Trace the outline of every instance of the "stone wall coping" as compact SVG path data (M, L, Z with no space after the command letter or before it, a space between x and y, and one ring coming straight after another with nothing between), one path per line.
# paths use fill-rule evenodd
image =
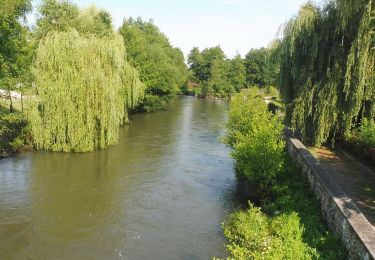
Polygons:
M356 234L356 235L367 251L367 257L363 257L366 258L375 259L375 229L358 208L351 199L342 189L332 177L330 174L323 169L319 162L302 143L301 141L295 138L288 138L288 140L298 152L317 179L322 187L324 187L326 193L332 198L334 202ZM352 249L348 248L349 252Z

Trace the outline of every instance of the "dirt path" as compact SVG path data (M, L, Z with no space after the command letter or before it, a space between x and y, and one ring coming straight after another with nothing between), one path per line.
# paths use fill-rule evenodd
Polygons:
M333 150L325 147L320 148L309 148L309 149L317 160L321 163L321 165L327 172L331 174L336 181L342 188L346 194L350 197L357 206L373 226L375 227L375 170L365 165L357 160L352 156L340 149Z

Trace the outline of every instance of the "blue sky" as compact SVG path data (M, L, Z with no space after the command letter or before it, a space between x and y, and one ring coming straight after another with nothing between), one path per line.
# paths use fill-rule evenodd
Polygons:
M186 56L193 47L205 48L220 45L228 57L232 57L238 52L243 56L252 48L256 48L266 46L276 35L281 24L282 24L297 13L300 6L308 0L185 0L187 1L170 0L70 0L82 7L88 6L94 4L105 9L111 13L116 27L120 25L124 17L141 17L147 20L152 18L154 22L168 37L173 45L180 48ZM35 0L34 2L35 6L39 0Z

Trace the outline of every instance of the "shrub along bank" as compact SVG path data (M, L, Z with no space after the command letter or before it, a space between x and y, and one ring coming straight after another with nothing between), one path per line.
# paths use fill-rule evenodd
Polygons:
M27 142L29 136L28 125L27 121L21 113L17 112L10 113L8 109L6 109L0 106L0 158L9 155L13 154L17 152L24 147Z
M346 258L346 252L340 241L327 228L321 216L319 205L310 191L307 181L303 179L285 151L285 143L283 139L283 125L280 118L268 111L263 99L259 96L257 90L252 90L235 95L232 99L225 142L233 148L232 156L235 160L238 181L247 184L252 194L251 198L256 198L257 206L250 203L248 209L236 212L229 216L223 227L225 235L229 241L227 248L230 255L229 259L342 259Z
M351 131L344 139L340 144L346 149L365 160L366 162L375 166L375 120L362 119L360 126Z

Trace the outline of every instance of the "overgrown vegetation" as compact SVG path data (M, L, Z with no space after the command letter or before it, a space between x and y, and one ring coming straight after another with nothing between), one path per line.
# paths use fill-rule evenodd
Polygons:
M284 27L280 44L275 50L275 54L279 56L280 64L280 87L283 98L287 104L287 118L294 130L300 134L303 139L311 139L314 144L318 146L329 140L333 141L346 135L361 122L362 118L373 120L375 115L375 45L374 32L375 28L374 9L375 2L371 0L331 0L321 7L309 2L302 7L297 16L289 21Z
M375 166L375 124L374 120L362 119L361 123L359 127L352 130L345 138L340 144L345 148L365 160L366 162Z
M322 219L320 211L320 206L309 189L309 184L301 178L296 167L292 163L290 158L286 157L284 167L279 173L276 178L275 184L272 188L273 198L263 201L260 208L250 204L248 210L238 211L229 216L223 227L224 233L229 240L227 247L231 259L346 259L346 251L339 239L330 232Z
M1 88L5 89L7 93L2 97L8 99L5 103L9 104L9 109L0 105L0 157L18 152L24 145L28 136L27 131L27 122L24 116L20 113L15 111L15 107L10 94L10 90L17 90L22 92L28 81L28 70L31 60L31 45L29 41L29 33L24 23L26 15L31 11L31 2L28 0L2 0L0 7L0 84Z
M251 185L251 189L256 195L261 197L269 192L274 182L276 176L281 169L285 143L282 135L283 125L280 119L267 110L267 106L262 97L260 96L257 88L252 88L233 97L231 101L231 107L227 124L227 133L225 137L225 142L233 148L232 156L236 162L236 168L239 179L244 179Z
M17 152L24 147L27 143L29 139L29 134L27 121L21 113L17 112L10 113L8 109L0 106L0 157L16 153Z
M375 148L375 122L372 120L363 119L360 126L356 132L355 130L355 134L358 136L358 140L362 146L369 148Z
M224 233L229 241L227 248L230 255L229 259L345 259L346 253L341 243L327 228L322 219L319 205L309 188L307 181L300 177L297 169L286 154L282 134L283 126L279 117L267 111L267 107L256 89L238 94L232 98L225 142L233 148L232 154L237 171L238 181L249 185L252 196L258 198L258 207L251 204L247 210L236 212L230 215L223 227Z

